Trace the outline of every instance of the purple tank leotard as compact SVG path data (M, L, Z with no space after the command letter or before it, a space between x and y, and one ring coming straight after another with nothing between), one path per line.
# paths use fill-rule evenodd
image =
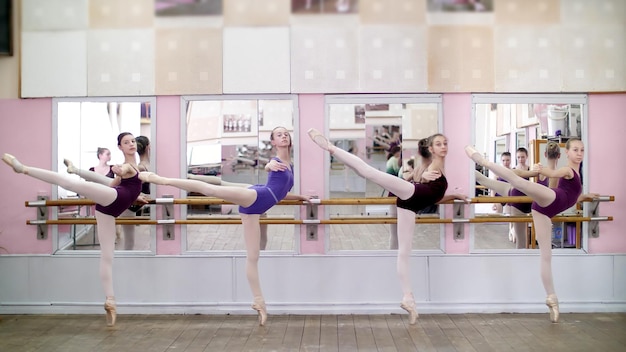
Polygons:
M414 185L415 189L413 195L409 198L405 200L397 199L396 206L400 208L409 210L417 213L421 210L436 203L442 199L447 189L448 184L444 174L442 176L432 181L425 183L415 183Z
M556 196L555 200L551 204L546 207L542 207L534 202L532 204L532 209L551 218L574 205L577 202L578 198L582 191L582 185L578 173L572 169L574 173L574 177L570 179L560 178L558 184L557 188L553 188Z
M254 185L248 188L256 190L257 194L257 198L255 202L248 207L239 206L239 212L245 214L262 214L276 204L285 197L294 184L293 165L290 165L290 169L283 171L270 171L268 174L268 179L266 185ZM271 159L283 162L278 158L275 157Z
M132 177L121 179L121 183L113 188L117 191L117 196L113 203L105 206L96 203L96 210L105 214L117 217L132 205L139 195L141 190L142 183L138 176L138 172Z

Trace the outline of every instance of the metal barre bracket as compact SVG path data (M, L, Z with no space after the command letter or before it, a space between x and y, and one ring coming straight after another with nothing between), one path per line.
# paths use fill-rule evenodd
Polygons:
M597 218L599 215L599 205L601 200L602 202L602 199L594 199L594 200L590 202L590 215L592 219L589 223L589 232L590 236L594 238L598 238L600 233L599 232L599 221L593 220L593 218Z
M307 233L306 237L307 241L317 241L318 237L317 235L319 222L318 217L318 203L306 203L306 210L307 216L305 221L317 220L317 224L311 223L307 223L306 228Z
M162 202L162 210L163 218L164 222L162 222L163 226L163 240L175 240L174 223L166 220L174 220L174 212L173 201L170 203ZM163 198L174 198L173 195L163 195L162 199Z
M461 222L454 220L465 219L464 212L464 207L465 203L459 203L455 202L453 205L453 232L455 240L460 240L464 239L464 233L465 221Z
M48 218L48 208L44 206L40 206L42 207L37 207L37 220L42 222L41 224L37 224L37 240L43 240L47 239L48 235L48 225L45 223ZM43 205L45 202L48 198L48 196L44 196L38 195L37 197L38 201L43 201Z

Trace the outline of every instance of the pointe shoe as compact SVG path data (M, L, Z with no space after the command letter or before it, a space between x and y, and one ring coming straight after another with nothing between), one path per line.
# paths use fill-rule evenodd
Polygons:
M465 148L466 155L470 158L477 164L483 166L484 159L483 157L473 146L467 145Z
M319 131L313 128L312 128L307 131L309 136L317 145L323 149L328 151L332 154L334 153L335 147L335 146L330 143L326 137L322 135Z
M71 160L67 159L63 159L63 162L64 164L67 168L67 173L74 174L76 174L78 169L74 166Z
M267 318L267 314L266 307L265 303L263 299L255 299L255 300L252 305L252 308L258 312L259 324L260 326L264 326L266 322Z
M2 158L2 159L7 165L11 166L16 173L26 173L25 168L13 155L5 153Z
M116 319L116 305L115 298L113 297L106 297L105 304L104 302L104 307L106 314L107 326L111 327L115 325Z
M550 294L546 299L546 305L548 306L550 314L550 319L552 323L557 323L559 318L559 304L557 296L553 294Z
M414 325L415 324L418 317L419 316L416 310L416 305L414 299L404 299L401 303L400 307L405 310L409 313L409 321L410 325Z

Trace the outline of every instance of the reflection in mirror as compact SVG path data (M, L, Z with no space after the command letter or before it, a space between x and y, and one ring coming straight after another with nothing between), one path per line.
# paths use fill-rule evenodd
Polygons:
M439 120L440 106L438 98L414 98L353 97L345 96L327 100L328 121L330 141L338 147L352 153L365 161L376 169L401 177L401 170L407 169L409 161L417 169L420 165L420 158L416 155L419 140L438 132L440 128ZM397 231L395 225L375 224L365 225L329 225L330 233L329 250L380 250L397 248ZM388 192L372 182L363 178L331 156L330 161L327 198L340 198L387 197ZM395 205L335 205L325 207L328 218L352 217L356 216L371 217L396 217ZM436 224L421 224L416 227L413 239L413 249L432 249L437 250L441 248L441 226ZM439 217L436 207L429 209L431 216Z
M293 138L294 126L295 100L290 97L282 97L262 99L247 98L237 99L217 99L195 97L188 100L185 114L187 150L187 177L224 186L248 187L255 184L265 184L268 175L264 168L265 164L275 155L270 142L271 131L276 127L281 126L287 129ZM187 251L228 251L245 249L242 226L229 224L221 225L186 225ZM295 235L296 227L292 225L273 225L261 226L261 249L272 250L293 251L295 247ZM238 207L234 205L191 205L186 208L187 219L239 219ZM293 218L299 211L298 207L277 205L271 208L266 215L271 218ZM191 192L188 197L203 196ZM297 166L295 158L293 154L292 161ZM267 236L268 226L271 235Z
M563 143L572 137L582 137L582 112L584 99L564 96L550 102L548 97L528 97L528 99L518 98L508 102L496 97L490 102L488 98L481 99L474 107L475 115L475 144L478 150L485 151L487 159L506 165L502 152L510 152L512 160L509 167L519 169L527 169L533 164L539 162L546 166L545 145L550 140ZM473 225L473 245L475 249L506 249L537 248L531 239L532 234L530 224L511 224L503 222L501 223L480 223ZM499 212L515 216L528 216L530 205L520 205L478 203L473 206L476 217L493 215ZM478 182L481 177L495 179L496 177L477 165L475 177ZM580 247L580 243L570 243L554 239L553 248ZM476 195L496 195L477 182L476 187ZM527 160L523 161L527 155L518 151L521 147L528 151ZM567 161L563 157L558 162L559 166L565 165ZM554 224L554 228L560 229L564 224ZM563 213L574 213L577 209L571 209ZM581 172L583 180L585 172ZM563 150L561 155L565 155ZM530 179L536 181L534 177Z
M71 176L94 182L107 183L115 176L110 171L110 166L124 162L124 156L117 145L117 137L122 132L130 132L137 140L137 166L150 171L153 159L150 152L153 133L154 99L143 98L134 100L132 98L120 100L91 98L90 101L58 99L54 105L55 109L57 136L57 170L62 172L67 169L63 162L66 158L79 170L77 175ZM99 246L95 225L59 225L57 236L57 245L59 250L98 250ZM149 225L117 225L115 250L154 251L155 247L154 227ZM58 217L94 217L94 206L68 206L58 208ZM119 217L150 218L153 206L133 206ZM82 196L57 186L56 193L57 199L77 199ZM149 198L150 186L145 185L142 191Z

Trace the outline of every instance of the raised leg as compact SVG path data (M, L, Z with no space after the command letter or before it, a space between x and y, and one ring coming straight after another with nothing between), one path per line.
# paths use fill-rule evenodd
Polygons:
M466 153L473 161L482 166L486 167L505 180L512 186L530 197L539 205L543 207L547 206L553 202L556 197L556 195L553 190L540 184L530 181L518 176L515 172L501 165L489 161L483 158L483 156L471 146L466 146L465 149Z
M113 188L96 183L79 180L72 177L47 170L34 167L28 167L21 164L14 156L5 153L2 158L4 162L13 167L14 171L25 174L51 184L57 185L86 197L101 205L106 206L112 203L117 198L117 192Z
M103 175L97 173L92 171L79 169L74 166L72 162L68 159L64 159L64 163L67 167L67 172L71 174L75 174L88 181L102 184L103 185L110 186L113 180L113 179Z
M256 201L257 193L255 190L239 187L223 186L219 186L196 180L173 178L168 178L160 176L151 172L140 172L139 177L142 181L156 184L173 186L184 190L188 192L195 192L208 196L220 198L238 205L246 207L250 206Z
M487 177L481 173L475 170L475 178L478 183L492 190L501 195L508 195L509 190L512 188L510 183L495 180Z
M334 157L342 162L349 167L355 170L358 175L371 181L394 194L399 198L404 200L410 198L413 194L415 189L412 184L398 177L379 170L371 166L364 161L353 154L336 147L327 141L328 140L315 129L310 129L308 133L310 137L317 145L331 153Z

